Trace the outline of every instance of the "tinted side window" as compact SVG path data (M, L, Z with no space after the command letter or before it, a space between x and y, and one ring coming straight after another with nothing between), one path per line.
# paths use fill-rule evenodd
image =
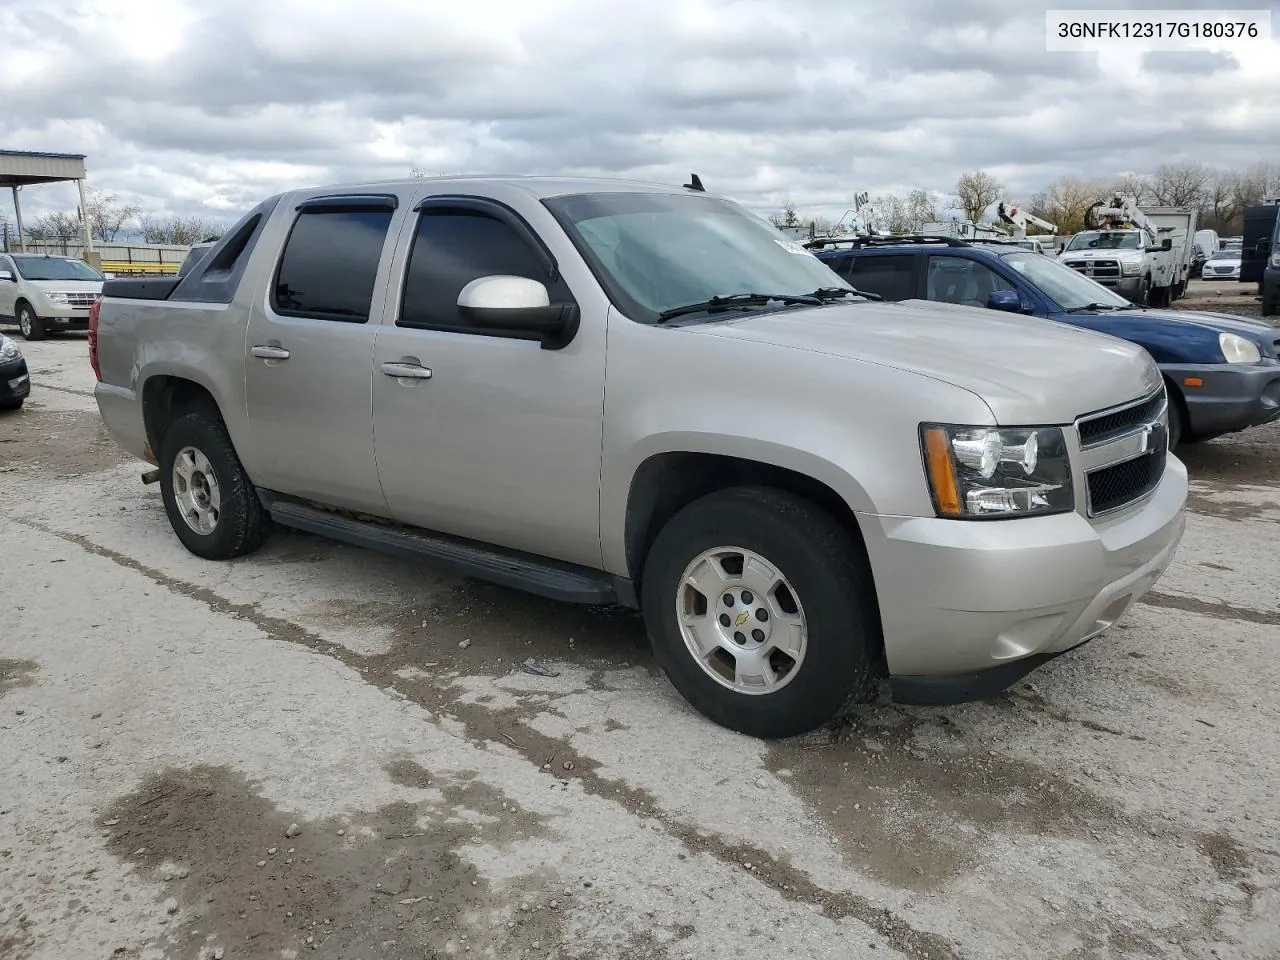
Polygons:
M321 210L304 211L299 215L285 244L271 296L272 308L283 315L362 323L368 321L377 270L393 211Z
M537 255L524 238L504 222L483 212L462 208L427 209L421 213L410 252L401 310L396 325L492 334L490 329L473 327L458 311L457 298L462 289L473 280L490 275L512 275L540 281L546 285L552 303L569 303L573 298L562 278L552 282Z
M849 254L843 255L832 255L819 257L829 268L840 276L847 279L850 274L850 269L853 259Z
M838 271L856 288L881 295L885 300L893 301L909 299L915 296L913 280L914 258L911 254L898 255L877 255L854 257L847 270Z
M929 261L926 299L964 305L985 307L990 294L997 290L1014 290L1014 286L985 265L970 259L951 256L932 256Z

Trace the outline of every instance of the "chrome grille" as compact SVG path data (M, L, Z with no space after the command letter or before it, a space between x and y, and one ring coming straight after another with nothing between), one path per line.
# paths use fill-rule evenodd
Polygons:
M1098 517L1111 513L1142 500L1154 491L1164 474L1168 453L1168 399L1163 385L1157 392L1118 407L1092 413L1076 419L1076 427L1080 442L1085 482L1087 516Z
M1089 473L1087 480L1090 517L1111 512L1145 496L1155 489L1163 475L1167 457L1167 447L1163 445L1149 454Z
M94 293L80 292L69 292L65 294L69 305L79 308L87 308L91 307L98 294Z
M1110 278L1118 278L1121 271L1119 261L1115 260L1067 260L1066 265L1090 277L1097 278L1105 277Z
M1132 406L1124 407L1116 411L1092 415L1077 422L1082 449L1087 449L1102 444L1127 432L1137 426L1158 419L1165 405L1164 392L1159 392Z

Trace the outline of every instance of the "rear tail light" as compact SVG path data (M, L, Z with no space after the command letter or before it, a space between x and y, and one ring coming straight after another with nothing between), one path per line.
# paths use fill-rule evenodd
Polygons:
M99 315L102 297L97 296L90 307L88 330L89 356L91 365L98 382L102 381L102 376L99 364L97 347Z

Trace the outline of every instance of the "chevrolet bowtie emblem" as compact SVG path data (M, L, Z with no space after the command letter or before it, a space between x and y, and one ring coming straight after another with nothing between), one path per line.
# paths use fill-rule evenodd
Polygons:
M743 611L743 612L739 614L735 622L735 627L740 627L748 618L749 614L747 611Z

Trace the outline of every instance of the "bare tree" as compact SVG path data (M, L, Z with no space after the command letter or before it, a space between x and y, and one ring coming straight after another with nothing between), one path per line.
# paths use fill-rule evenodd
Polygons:
M934 199L925 189L915 189L910 192L905 202L905 211L911 232L919 232L925 223L938 221L940 217L937 205Z
M781 212L772 216L770 219L774 226L780 229L789 228L793 228L801 226L801 221L795 207L790 201L786 201Z
M1053 222L1053 212L1048 192L1041 191L1032 195L1026 209L1033 215L1046 220Z
M1158 206L1191 207L1199 209L1207 200L1213 173L1208 167L1196 162L1187 162L1172 164L1162 164L1154 173L1150 187L1150 199Z
M31 239L48 241L55 240L74 240L80 236L80 221L74 212L58 211L50 213L43 214L36 218L35 222L27 227L27 234Z
M86 194L85 209L91 234L96 239L103 242L113 242L125 226L136 219L140 212L140 206L122 202L117 195L89 187Z
M1149 180L1145 175L1134 173L1127 173L1118 176L1112 185L1112 193L1122 196L1130 196L1135 198L1139 204L1146 203L1151 196L1151 185Z
M897 235L910 233L912 225L906 206L902 199L893 194L885 194L872 198L869 205L871 212L866 218L868 226Z
M966 218L974 222L979 222L990 206L998 200L1002 191L1001 184L987 172L979 170L962 174L956 184L956 192L959 205L965 212Z
M1091 206L1110 192L1108 183L1065 176L1050 186L1043 196L1044 218L1058 225L1060 233L1074 233L1084 228L1084 216Z
M158 244L191 245L220 234L222 228L197 217L175 217L164 219L142 217L139 222L140 230L145 242Z

